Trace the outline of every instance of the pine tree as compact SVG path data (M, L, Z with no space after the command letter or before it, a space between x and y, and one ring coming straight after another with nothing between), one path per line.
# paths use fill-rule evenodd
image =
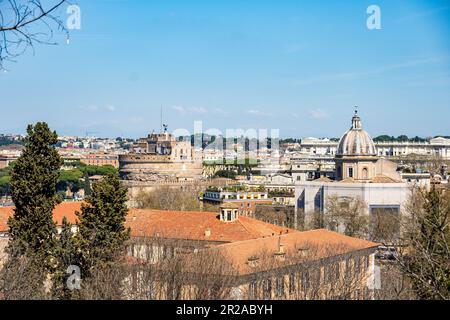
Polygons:
M56 228L53 218L53 209L61 200L56 194L56 185L59 173L58 172L63 162L56 149L57 137L56 132L51 132L47 124L39 121L35 126L31 125L27 127L27 136L22 154L16 162L12 171L11 184L12 199L15 205L14 215L8 221L11 240L9 247L9 253L15 255L30 253L40 256L43 262L49 263L49 259L54 245L54 237L56 233Z
M126 205L127 195L127 190L121 184L117 175L113 174L109 174L101 180L93 185L91 196L87 197L86 203L82 205L81 212L77 212L78 220L78 231L76 236L77 244L81 255L80 261L83 280L91 275L93 270L114 265L117 261L124 253L126 242L129 238L130 231L126 229L124 225L128 210Z

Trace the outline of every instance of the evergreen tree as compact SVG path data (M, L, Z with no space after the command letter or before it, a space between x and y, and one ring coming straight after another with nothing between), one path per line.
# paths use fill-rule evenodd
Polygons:
M41 299L46 297L45 281L53 268L53 257L55 246L56 227L53 218L53 208L60 202L60 198L56 195L56 184L58 177L58 171L62 164L62 160L54 147L57 142L57 134L51 131L46 123L39 122L35 125L28 125L27 130L27 136L24 143L24 150L13 167L11 175L11 193L15 207L13 215L8 221L10 238L7 249L8 258L3 267L1 280L4 285L4 296L8 299L32 299L37 298Z
M69 289L67 285L67 281L70 275L67 272L68 267L72 265L78 265L79 261L78 252L76 247L72 230L72 225L65 216L62 221L62 227L55 250L56 267L53 276L52 296L57 299L72 299L76 293L75 291Z
M121 257L124 253L126 242L129 238L129 230L125 229L124 225L128 210L126 205L127 195L127 190L121 184L117 175L109 174L101 180L93 185L91 196L87 197L86 203L82 205L81 212L77 212L78 220L78 232L76 236L77 246L80 253L80 265L83 279L89 278L94 270L114 265Z
M8 222L11 240L7 250L11 255L18 256L29 253L39 257L46 266L50 263L50 259L55 242L56 227L53 218L53 209L61 200L56 194L56 185L60 168L63 162L56 149L57 137L56 132L51 132L47 124L39 121L35 126L31 125L27 127L27 136L22 154L15 163L11 177L11 187L12 199L15 205L14 213Z

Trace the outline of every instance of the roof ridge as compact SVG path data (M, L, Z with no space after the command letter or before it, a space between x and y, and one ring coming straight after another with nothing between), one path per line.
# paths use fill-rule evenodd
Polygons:
M367 240L354 237L348 236L344 234L329 230L321 228L323 229L316 229L304 231L298 231L299 234L312 233L324 232L336 235L353 241L357 241L369 245L378 246L381 244ZM241 244L253 241L261 241L266 240L277 237L286 237L291 236L297 234L295 233L285 233L276 235L268 236L264 236L257 238L227 243L216 246L217 247L230 246L237 245L241 245Z
M241 219L238 218L237 220L240 224L247 232L253 236L254 235L255 235L254 233L247 228L244 224Z

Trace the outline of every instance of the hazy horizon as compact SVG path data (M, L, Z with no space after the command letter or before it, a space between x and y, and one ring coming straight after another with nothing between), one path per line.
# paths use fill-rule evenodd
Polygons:
M164 105L164 121L171 131L177 128L185 128L192 132L194 120L202 120L204 129L279 129L281 137L339 137L349 128L354 105L358 105L364 127L373 138L383 134L417 136L449 135L448 122L450 114L450 3L444 0L415 0L339 2L322 0L309 3L294 1L245 1L233 2L182 1L146 2L134 0L112 1L93 1L79 0L78 4L81 10L81 30L71 30L69 45L62 34L57 34L58 46L36 46L34 55L29 52L8 65L9 72L0 73L0 108L3 121L0 133L24 133L27 123L45 121L61 135L84 135L88 131L102 137L142 137L160 128L160 107ZM369 30L366 25L367 6L377 4L381 10L381 30Z

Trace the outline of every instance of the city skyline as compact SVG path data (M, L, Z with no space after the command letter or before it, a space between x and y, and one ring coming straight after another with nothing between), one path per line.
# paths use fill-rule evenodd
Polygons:
M160 128L160 106L164 106L164 119L170 130L185 128L192 132L195 120L203 121L205 129L280 129L280 137L340 137L348 128L354 105L358 105L365 129L374 137L384 134L393 135L424 136L449 135L447 120L450 115L450 58L449 54L450 8L447 1L362 1L357 4L321 2L316 5L286 1L274 8L269 1L254 3L243 1L238 4L213 4L202 1L159 3L141 3L137 1L98 1L94 3L82 0L77 3L81 10L81 29L70 31L70 43L66 44L64 36L57 33L60 46L36 46L34 56L29 52L8 66L8 71L0 74L0 89L2 117L9 120L2 126L2 133L24 133L27 124L44 120L61 135L83 135L87 132L95 132L97 136L138 138ZM373 3L381 8L382 30L368 30L366 9Z

